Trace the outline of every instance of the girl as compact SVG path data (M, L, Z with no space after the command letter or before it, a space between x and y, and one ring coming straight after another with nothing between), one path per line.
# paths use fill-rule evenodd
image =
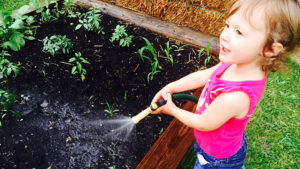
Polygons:
M160 98L164 98L167 102L167 104L159 108L154 114L162 112L173 116L188 126L194 129L194 133L196 140L194 147L197 158L194 168L240 168L244 165L247 149L247 141L245 133L245 128L253 113L263 93L265 87L267 76L267 71L278 71L283 67L284 55L285 54L299 49L299 34L300 6L298 0L238 0L233 5L226 19L226 24L224 29L220 36L220 50L219 57L220 63L211 68L193 73L167 85L158 92L153 99L152 103L157 102ZM205 86L200 97L195 113L189 112L176 107L171 98L170 94L199 88Z

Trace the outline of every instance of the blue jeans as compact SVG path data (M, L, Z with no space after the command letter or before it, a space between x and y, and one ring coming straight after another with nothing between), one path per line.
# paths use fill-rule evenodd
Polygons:
M241 169L244 164L247 152L247 137L245 133L244 132L243 142L241 147L237 153L232 156L228 158L220 159L218 159L209 155L202 150L199 146L197 142L194 145L194 150L196 154L197 158L196 162L195 163L194 169L212 169L210 168L217 169Z

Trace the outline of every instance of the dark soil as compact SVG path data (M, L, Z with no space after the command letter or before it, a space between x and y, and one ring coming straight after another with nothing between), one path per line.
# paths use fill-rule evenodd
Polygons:
M150 115L133 128L126 140L123 134L116 134L108 135L111 129L118 125L106 125L105 120L119 119L125 117L131 117L147 107L158 90L167 84L199 69L204 62L198 60L197 50L187 46L181 51L170 50L175 60L173 66L164 57L163 51L166 47L167 38L109 16L104 15L102 19L105 35L99 35L93 32L89 32L82 28L77 31L73 30L78 23L78 19L70 19L66 17L62 17L58 20L38 25L35 41L26 41L26 46L17 53L12 53L11 59L22 64L20 75L5 84L1 84L1 88L13 93L19 102L12 108L19 112L21 117L17 119L9 116L3 121L3 125L0 129L0 168L46 168L50 166L55 169L68 168L108 168L114 166L118 169L127 168L135 168L172 119L169 115ZM48 36L56 35L65 35L71 39L74 47L70 54L53 56L42 51L43 44L41 40ZM148 84L146 75L152 70L148 61L142 62L137 52L145 43L142 37L146 37L153 45L159 57L159 62L163 69ZM117 42L111 44L109 40L117 24L126 25L127 34L134 35L132 46L128 47L120 47ZM71 74L72 65L68 64L69 58L74 56L77 51L92 64L83 66L87 69L86 81L81 81L80 76ZM108 110L107 102L115 109L119 110L111 115L103 110ZM174 41L170 44L182 46Z

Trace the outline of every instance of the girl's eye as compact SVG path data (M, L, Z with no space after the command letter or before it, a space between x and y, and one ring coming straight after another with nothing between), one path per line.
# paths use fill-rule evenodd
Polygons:
M243 35L242 32L237 29L236 32L238 35Z
M226 23L225 26L225 28L229 28L229 24Z

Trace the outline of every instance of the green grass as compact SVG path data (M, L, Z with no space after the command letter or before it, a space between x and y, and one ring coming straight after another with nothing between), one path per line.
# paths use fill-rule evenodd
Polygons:
M300 121L299 123L300 115L300 85L299 81L300 73L300 66L293 62L288 62L294 68L293 71L286 75L275 73L269 73L266 89L264 94L253 116L248 125L246 130L248 138L248 154L246 160L246 165L247 169L289 169L300 168ZM16 9L23 5L28 4L30 0L0 0L0 10L4 10L6 11ZM183 168L189 169L193 167L196 158L194 154L190 153Z
M0 0L0 11L9 11L17 9L24 5L29 4L30 0Z

